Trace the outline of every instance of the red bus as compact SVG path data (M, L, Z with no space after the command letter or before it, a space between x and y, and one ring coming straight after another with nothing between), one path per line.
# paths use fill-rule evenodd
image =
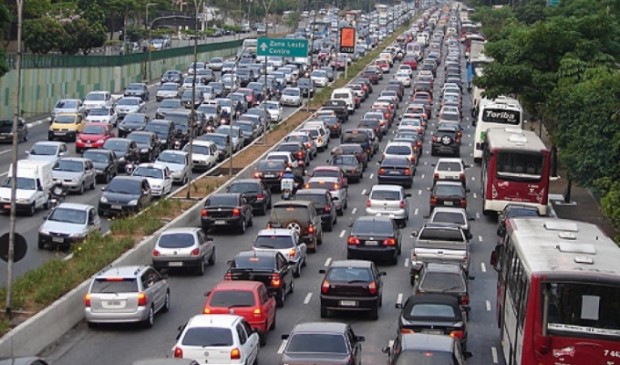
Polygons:
M507 233L503 241L497 245L491 257L491 264L498 273L497 290L497 317L503 354L507 365L595 365L620 364L620 248L595 225L577 221L541 217L537 218L514 218L507 221Z
M513 128L489 128L485 134L481 170L483 209L484 215L502 211L508 203L517 203L536 207L541 215L547 215L550 167L550 151L534 132Z

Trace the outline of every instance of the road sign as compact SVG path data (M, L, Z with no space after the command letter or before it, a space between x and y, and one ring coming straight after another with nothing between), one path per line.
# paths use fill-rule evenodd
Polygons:
M547 6L556 7L559 5L560 0L548 0L547 2Z
M308 40L304 39L290 39L258 38L257 55L260 56L270 56L293 57L308 57Z
M352 27L342 27L340 30L340 53L355 53L356 35L356 29Z

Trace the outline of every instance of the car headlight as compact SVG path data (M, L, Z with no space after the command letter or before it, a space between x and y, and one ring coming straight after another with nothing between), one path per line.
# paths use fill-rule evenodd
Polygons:
M49 235L50 233L50 231L41 227L39 230L39 234L45 235Z
M128 202L128 205L133 206L137 205L138 201L139 200L134 199L136 200L132 200Z
M161 187L161 185L152 185L151 187L154 189L160 189Z
M100 203L108 203L108 199L104 196L101 196L100 201Z
M181 175L181 171L172 171L171 174L172 176L177 177Z
M81 232L76 232L78 233L71 233L69 236L69 237L74 238L82 238L86 235L85 234Z
M79 177L74 177L73 179L72 177L72 182L75 183L79 182Z
M119 160L119 162L124 162L125 161L125 157L120 157Z
M149 148L143 148L139 151L142 153L147 153L149 152Z
M18 202L16 203L30 203L30 199L28 198L23 198L15 200Z

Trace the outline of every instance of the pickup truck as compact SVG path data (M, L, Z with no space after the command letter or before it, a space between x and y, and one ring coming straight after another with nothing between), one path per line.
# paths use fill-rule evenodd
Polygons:
M469 264L469 243L464 232L459 225L447 223L427 223L418 231L412 231L411 236L415 238L411 252L411 278L415 277L419 272L423 265L429 262L442 263L456 263L462 265L465 271L468 272Z
M336 114L340 123L344 123L348 121L349 115L348 109L345 101L341 100L336 100L332 99L325 102L321 108L321 110L333 110Z

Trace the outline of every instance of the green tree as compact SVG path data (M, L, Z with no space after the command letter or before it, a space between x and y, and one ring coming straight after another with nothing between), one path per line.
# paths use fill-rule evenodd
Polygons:
M296 30L300 22L301 18L299 11L295 11L287 15L285 22L291 31L292 31Z
M62 24L55 19L47 16L39 18L25 20L23 24L23 39L25 46L33 52L33 53L46 54L58 47L59 41L63 39L65 34Z
M0 3L0 29L4 27L5 24L10 23L10 14L7 7L3 4ZM4 75L9 71L9 67L8 67L6 55L4 49L0 48L0 78Z
M106 28L100 23L91 23L84 19L80 18L72 22L74 27L81 30L77 34L75 39L77 43L77 48L85 55L89 54L92 48L100 47L104 45L106 38Z
M515 9L515 16L521 23L526 24L533 24L539 21L546 19L546 0L531 0L523 3Z

